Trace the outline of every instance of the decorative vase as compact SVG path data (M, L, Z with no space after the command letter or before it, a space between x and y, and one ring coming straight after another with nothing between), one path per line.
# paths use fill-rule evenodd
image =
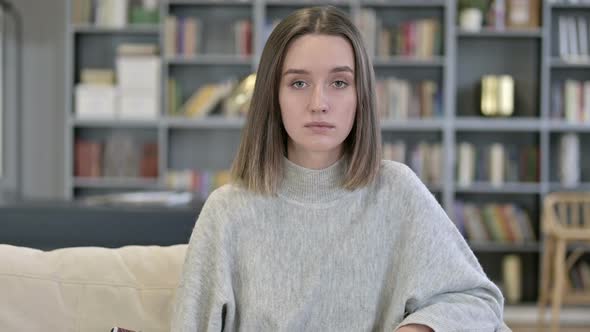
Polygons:
M476 8L466 8L461 11L460 16L460 27L464 30L472 32L477 32L481 30L483 21L483 15L482 11Z

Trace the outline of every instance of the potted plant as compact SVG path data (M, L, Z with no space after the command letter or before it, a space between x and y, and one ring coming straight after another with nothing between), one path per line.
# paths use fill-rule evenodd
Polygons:
M459 0L458 4L459 6L459 22L461 28L467 31L471 31L476 32L481 30L483 23L483 18L489 4L489 0Z

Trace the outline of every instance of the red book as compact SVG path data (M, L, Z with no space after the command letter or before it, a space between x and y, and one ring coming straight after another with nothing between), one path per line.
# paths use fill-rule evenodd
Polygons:
M102 144L98 142L76 139L75 144L74 173L76 177L100 177L102 174Z
M153 178L158 177L158 147L156 143L150 143L143 146L143 150L141 162L140 176L147 178Z

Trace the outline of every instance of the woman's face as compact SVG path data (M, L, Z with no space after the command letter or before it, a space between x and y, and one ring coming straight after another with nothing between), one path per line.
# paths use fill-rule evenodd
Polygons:
M317 34L307 34L292 41L287 51L283 66L279 92L279 101L283 123L289 137L289 152L293 151L300 155L324 153L331 156L340 156L343 141L347 138L353 125L357 104L355 77L354 55L353 50L348 40L343 37Z

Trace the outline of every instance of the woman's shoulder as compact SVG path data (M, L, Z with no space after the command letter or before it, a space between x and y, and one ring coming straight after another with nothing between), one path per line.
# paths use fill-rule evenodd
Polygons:
M228 183L223 185L212 191L207 199L207 203L217 206L224 205L236 205L234 204L252 194L244 188L236 184L232 183Z
M396 161L388 160L382 160L380 170L380 180L389 183L393 181L395 182L400 181L408 180L415 176L415 175L411 168L404 164Z
M400 191L404 193L414 192L415 193L430 192L411 168L405 164L399 162L388 160L382 160L379 179L380 185L396 191L396 194L400 194Z

